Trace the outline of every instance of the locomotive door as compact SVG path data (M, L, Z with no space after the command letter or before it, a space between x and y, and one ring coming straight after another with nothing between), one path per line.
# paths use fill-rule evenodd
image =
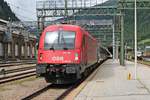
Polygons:
M87 65L87 48L86 37L87 36L83 35L83 60L85 65Z

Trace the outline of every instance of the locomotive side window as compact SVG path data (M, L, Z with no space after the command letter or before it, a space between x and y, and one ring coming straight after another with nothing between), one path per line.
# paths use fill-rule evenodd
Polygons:
M53 32L47 32L45 36L44 45L44 49L47 50L63 50L74 49L75 41L75 32L69 31L55 31Z

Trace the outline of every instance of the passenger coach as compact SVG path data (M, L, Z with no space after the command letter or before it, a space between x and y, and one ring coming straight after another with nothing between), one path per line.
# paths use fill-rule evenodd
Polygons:
M39 42L38 55L37 74L39 76L45 77L46 81L58 84L71 83L76 81L82 77L82 76L86 71L88 67L98 61L97 52L97 42L90 34L80 27L78 26L72 25L68 25L62 24L64 25L53 25L49 26L43 31Z

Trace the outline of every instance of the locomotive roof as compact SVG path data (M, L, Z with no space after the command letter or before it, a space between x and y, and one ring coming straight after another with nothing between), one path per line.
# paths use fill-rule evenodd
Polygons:
M50 27L64 27L62 26L70 27L78 29L80 28L80 26L68 24L58 24L54 25L51 25L46 28L46 29Z

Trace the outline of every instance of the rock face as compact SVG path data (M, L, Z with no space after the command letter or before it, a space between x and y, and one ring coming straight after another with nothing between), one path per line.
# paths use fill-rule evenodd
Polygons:
M12 11L10 7L4 0L0 0L0 18L5 20L9 20L9 19L13 21L19 21L19 20L16 16Z

